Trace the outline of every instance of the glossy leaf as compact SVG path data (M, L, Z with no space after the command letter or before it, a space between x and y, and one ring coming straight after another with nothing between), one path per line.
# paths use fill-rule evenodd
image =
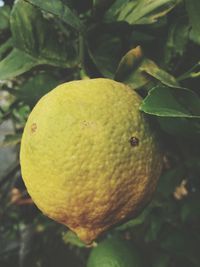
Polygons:
M158 116L163 117L169 117L190 118L200 118L200 98L193 91L185 89L173 89L166 87L161 86L157 86L150 91L148 95L144 100L141 106L141 110L149 114Z

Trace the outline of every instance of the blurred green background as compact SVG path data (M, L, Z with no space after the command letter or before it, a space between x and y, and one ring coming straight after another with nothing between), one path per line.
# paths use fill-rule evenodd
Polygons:
M56 0L52 1L32 0L0 1L0 267L7 267L65 267L114 267L132 267L136 266L161 267L200 267L200 261L200 97L200 0L194 0L70 0ZM128 84L144 98L140 112L145 112L157 129L163 144L165 167L152 201L138 217L112 229L89 247L85 246L72 232L42 215L29 201L26 191L20 179L20 166L18 157L22 132L29 113L40 97L62 82L85 78L106 77Z

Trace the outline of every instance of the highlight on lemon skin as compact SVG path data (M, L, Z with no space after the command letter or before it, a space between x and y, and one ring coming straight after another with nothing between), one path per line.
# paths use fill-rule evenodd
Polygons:
M100 78L69 82L60 85L40 99L32 111L25 126L21 144L20 156L22 175L29 193L40 210L49 217L67 226L73 231L86 243L90 243L111 227L137 215L149 201L155 189L162 167L162 153L155 133L146 117L138 110L142 100L137 93L126 85L109 79Z

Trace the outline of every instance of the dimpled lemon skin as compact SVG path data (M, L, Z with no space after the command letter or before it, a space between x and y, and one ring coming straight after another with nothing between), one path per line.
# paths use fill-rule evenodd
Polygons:
M154 190L162 168L161 155L157 139L148 122L139 108L141 100L137 93L124 84L108 79L94 79L68 82L60 85L40 99L32 111L25 126L21 145L20 158L23 178L28 191L35 203L42 212L51 218L67 226L73 231L86 243L90 243L106 230L112 226L135 216L149 200Z

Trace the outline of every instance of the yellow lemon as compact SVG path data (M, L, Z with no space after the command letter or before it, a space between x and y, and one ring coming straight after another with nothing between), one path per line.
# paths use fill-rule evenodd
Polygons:
M22 175L29 193L40 210L49 217L68 226L73 231L86 243L90 243L103 232L112 226L136 215L149 200L155 188L162 166L161 154L156 136L142 112L139 111L141 100L137 93L124 84L108 79L99 78L63 83L40 99L32 111L26 124L22 139L20 157L21 161Z

